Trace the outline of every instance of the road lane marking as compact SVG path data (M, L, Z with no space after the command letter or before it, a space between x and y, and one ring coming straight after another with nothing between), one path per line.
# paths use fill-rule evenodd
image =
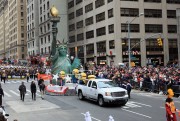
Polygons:
M9 91L17 96L19 96L19 94L12 90Z
M123 106L122 108L126 108L124 109L131 108L127 106Z
M4 94L8 97L13 97L11 95L4 91Z
M133 104L129 102L128 103L127 101L126 106L131 107L141 107L141 106Z
M91 118L97 121L102 121L98 119L91 116ZM82 112L81 114L85 116L84 112L83 114Z
M131 101L130 102L130 103L134 103L145 106L150 107L151 107L153 106L149 105L137 102Z
M126 109L122 109L122 110L132 113L142 116L148 118L152 118L152 117L142 114L132 111Z
M161 107L159 108L165 109L165 107Z

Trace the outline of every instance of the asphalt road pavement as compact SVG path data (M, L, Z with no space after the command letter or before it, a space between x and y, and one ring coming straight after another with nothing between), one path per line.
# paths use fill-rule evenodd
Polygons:
M4 89L5 95L3 102L4 107L5 105L6 112L10 114L9 119L11 121L14 119L18 119L18 121L50 121L48 120L55 121L84 121L84 115L88 110L92 117L92 121L108 121L110 115L113 116L114 120L117 121L166 121L164 104L166 96L150 93L139 91L132 91L132 97L125 106L112 105L108 105L104 107L99 107L97 103L92 101L85 100L83 101L79 100L77 96L52 96L46 95L44 100L41 99L39 90L37 93L37 100L33 102L31 98L30 87L30 82L24 81L28 91L25 98L25 103L20 100L18 88L22 81L23 80L12 80L4 84L2 82L2 88ZM175 103L176 107L180 109L180 98L174 98ZM180 118L177 119L180 121Z

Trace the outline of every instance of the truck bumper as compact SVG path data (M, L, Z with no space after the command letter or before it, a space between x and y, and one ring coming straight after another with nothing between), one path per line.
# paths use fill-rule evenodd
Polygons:
M113 97L104 97L104 102L109 103L120 103L118 104L123 103L128 101L128 96L123 96L125 97L117 97L119 98L115 97L117 98Z

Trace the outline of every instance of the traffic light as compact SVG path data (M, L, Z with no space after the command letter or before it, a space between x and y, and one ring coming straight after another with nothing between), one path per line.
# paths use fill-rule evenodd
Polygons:
M159 38L157 40L159 46L162 46L163 44L162 40L163 39Z

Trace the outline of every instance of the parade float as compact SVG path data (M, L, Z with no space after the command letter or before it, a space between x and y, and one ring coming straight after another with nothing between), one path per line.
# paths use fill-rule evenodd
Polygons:
M46 94L53 95L75 95L75 83L77 83L77 75L79 72L78 68L80 67L80 59L76 58L74 58L73 62L71 62L69 56L67 56L68 54L67 42L63 41L58 41L57 39L57 35L58 31L57 24L60 20L60 18L58 15L58 10L53 6L50 10L51 15L52 29L53 38L52 42L51 47L52 48L50 57L51 63L51 77L47 76L47 74L45 75L40 74L39 77L39 78L44 76L48 77L48 78L47 82L45 79L46 85ZM73 79L73 83L72 84L71 78Z

